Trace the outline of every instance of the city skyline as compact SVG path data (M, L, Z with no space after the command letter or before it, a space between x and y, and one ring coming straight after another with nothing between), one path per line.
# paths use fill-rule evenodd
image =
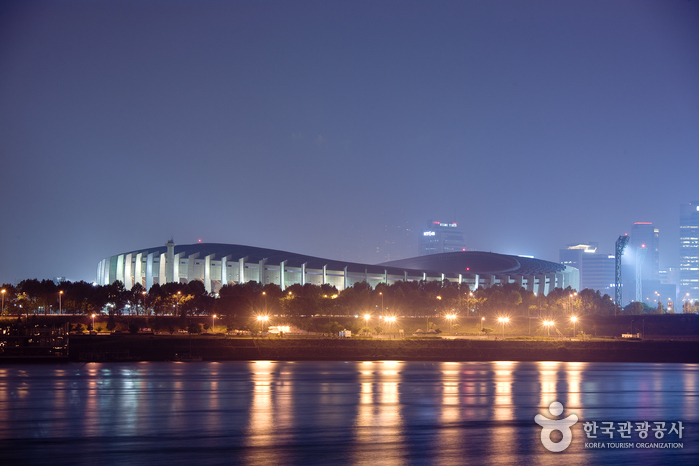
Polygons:
M694 178L699 169L699 69L699 4L685 1L459 2L206 2L150 3L108 0L103 2L4 2L0 9L0 147L2 161L3 226L0 230L0 282L63 276L70 280L95 280L95 262L122 251L161 245L170 237L180 244L201 242L239 244L369 264L415 257L417 237L428 218L457 222L470 250L529 256L557 263L559 250L573 242L596 241L602 253L613 253L613 242L636 222L652 222L659 230L659 269L679 265L679 206L699 197Z

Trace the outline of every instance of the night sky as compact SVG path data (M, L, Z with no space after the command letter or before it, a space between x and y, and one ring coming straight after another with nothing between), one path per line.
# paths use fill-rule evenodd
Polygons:
M695 1L584 1L468 1L460 2L352 1L222 2L119 1L3 2L0 6L0 132L2 223L0 238L0 283L65 276L70 280L95 280L97 261L114 254L162 245L172 237L176 243L219 242L272 248L334 259L375 263L417 255L417 234L429 220L456 221L466 232L469 249L528 255L558 262L558 250L573 242L598 241L602 252L612 253L615 239L637 221L654 222L660 229L660 267L677 266L679 204L699 198L699 3Z

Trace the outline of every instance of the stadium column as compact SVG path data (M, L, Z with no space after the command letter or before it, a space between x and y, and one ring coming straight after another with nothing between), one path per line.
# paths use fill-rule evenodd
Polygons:
M166 253L162 253L161 255L160 253L159 270L159 274L158 276L160 285L167 283L167 258L166 260L167 255Z
M514 276L514 282L520 286L521 288L524 287L524 276L520 274Z
M212 260L215 256L215 254L211 254L206 256L205 257L204 282L205 288L208 294L212 292L211 281L211 266Z
M546 276L541 274L540 274L535 275L535 276L537 280L536 287L537 288L533 290L537 295L541 295L543 294L545 290Z
M386 269L384 271L384 282L387 286L388 284L388 273Z
M175 258L174 249L175 245L173 241L171 240L166 243L167 250L165 264L166 264L165 275L165 279L164 283L175 282L179 282L179 277L176 277L175 272ZM162 270L162 264L161 267Z
M105 264L106 260L104 259L102 260L101 260L98 266L98 270L97 283L101 286L105 285L104 284L104 272Z
M560 273L556 273L555 276L555 287L565 289L566 287L564 279L564 274Z
M196 259L198 258L200 253L195 253L188 256L187 267L187 275L188 281L193 279L196 275L195 270Z
M227 278L227 262L228 256L223 256L221 259L221 274L220 278L221 282L221 286L225 286L228 282Z
M137 253L136 256L135 264L134 269L134 282L143 285L142 262L143 253Z
M180 273L179 267L180 263L180 259L183 255L183 253L179 253L174 255L173 260L172 273L172 281L175 282L179 283ZM187 273L187 277L189 277L189 273Z
M349 283L348 276L348 268L346 265L344 268L344 285L343 290L348 288L348 281Z
M285 275L285 267L287 262L286 260L280 262L280 287L283 292L285 289L286 278Z
M303 263L301 266L301 285L304 286L305 286L306 282L306 267L307 263Z
M462 274L459 274L458 277L458 284L461 285L463 281L463 277Z
M238 276L238 281L241 285L245 283L245 263L248 257L249 256L245 256L245 257L240 258L238 262L239 264Z
M473 290L474 292L477 291L480 285L480 278L479 274L475 274L474 282L474 286Z
M124 269L124 285L126 290L131 290L133 285L132 262L133 256L131 252L125 256Z
M153 271L154 253L150 253L147 255L146 268L146 289L148 292L153 285Z
M327 265L323 265L322 280L322 285L327 284Z
M535 275L527 275L522 277L527 279L527 284L525 288L527 291L534 292L535 279Z
M124 277L124 255L120 254L117 258L116 276L115 280L119 281L123 283L125 282Z
M263 286L266 284L266 265L268 258L264 258L259 261L258 266L258 277L257 281Z

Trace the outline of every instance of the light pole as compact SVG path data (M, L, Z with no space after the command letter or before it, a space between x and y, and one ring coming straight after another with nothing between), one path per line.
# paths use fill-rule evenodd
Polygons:
M262 294L264 298L265 307L264 308L264 312L267 313L267 303L266 292L264 291L263 290Z
M577 293L578 292L574 292L574 293L569 294L569 300L568 313L571 314L572 312L572 307L571 298L575 295L576 297Z
M380 292L379 293L381 297L382 306L381 311L381 315L384 315L384 305L383 294L384 293Z
M93 313L91 317L92 317L92 332L90 333L95 332L95 314Z
M576 323L578 319L576 316L572 316L571 318L571 322L573 322L574 326L573 338L574 336L575 338L576 332L575 333Z
M394 316L390 316L385 318L385 321L389 323L389 329L394 330L394 325L396 322L396 317ZM391 338L393 338L393 332L391 332Z
M142 292L143 300L143 307L144 315L148 314L147 313L147 292L145 291Z
M456 316L452 314L448 314L446 317L450 324L450 331L453 335L453 320L455 317Z
M482 334L483 326L483 322L485 319L485 317L481 317L480 324L480 331Z
M214 332L216 315L214 314L212 317L212 335Z
M656 291L654 292L658 297L658 301L660 309L660 312L662 315L663 311L662 300L662 296Z
M502 330L503 340L504 338L504 329L505 323L509 322L509 318L505 317L501 317L499 318L498 319L498 323L499 321L502 325Z
M262 330L264 328L264 324L269 320L269 317L266 315L261 315L263 316L257 316L257 320L261 327Z
M370 315L369 314L365 314L364 316L365 322L365 328L368 328L368 320L370 319Z
M63 292L61 289L59 292L59 315L62 315L62 296Z
M547 329L547 336L550 337L550 327L553 323L552 321L546 320L543 323L544 325Z
M1 290L2 298L2 309L0 310L0 314L4 315L4 301L6 290L4 289Z
M181 291L177 291L177 296L176 309L176 313L175 313L178 317L179 313L179 304L181 293Z

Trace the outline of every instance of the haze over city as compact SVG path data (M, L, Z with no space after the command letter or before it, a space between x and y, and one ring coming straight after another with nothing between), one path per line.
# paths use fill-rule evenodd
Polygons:
M171 237L179 244L201 241L249 245L355 262L378 263L417 255L417 235L430 219L455 222L465 231L468 249L526 255L557 262L559 250L569 243L595 241L603 252L612 253L615 239L641 220L660 228L660 267L677 267L679 204L699 198L696 179L699 168L699 5L697 1L362 2L7 2L0 5L0 148L2 159L3 226L0 235L0 283L61 276L71 280L94 281L98 261L116 253L162 245Z

